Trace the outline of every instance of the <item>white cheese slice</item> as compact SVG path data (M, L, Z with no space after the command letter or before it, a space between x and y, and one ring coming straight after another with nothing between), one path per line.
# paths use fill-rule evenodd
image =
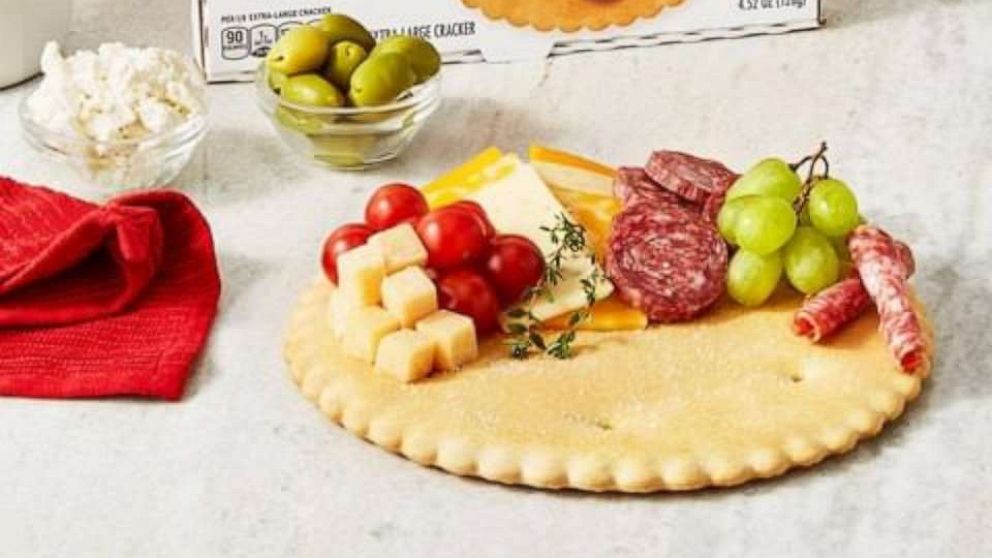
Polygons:
M545 182L553 187L568 190L609 197L613 197L613 178L580 168L544 161L533 161L531 163Z
M551 192L533 167L522 163L516 155L507 155L492 167L500 171L493 173L494 179L467 198L477 202L484 208L496 230L501 233L522 235L533 241L545 255L552 253L556 247L543 227L554 227L558 215L569 213ZM530 310L542 322L583 308L588 302L581 282L597 270L602 278L606 276L588 256L569 260L562 266L563 278L552 290L550 298L543 297L536 301ZM597 287L595 294L597 301L605 298L613 292L613 285L604 279Z

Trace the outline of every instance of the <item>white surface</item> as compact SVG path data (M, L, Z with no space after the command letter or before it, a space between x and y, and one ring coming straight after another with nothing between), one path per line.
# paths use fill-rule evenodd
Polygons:
M4 52L0 59L0 88L29 78L39 71L39 60L44 44L50 40L59 40L69 31L73 0L0 0L0 52Z
M226 284L221 317L185 402L175 404L116 401L75 402L0 400L0 556L565 556L978 556L992 552L992 349L989 344L992 246L992 2L975 0L866 2L835 0L826 4L831 27L811 33L566 57L547 64L447 68L447 103L410 153L400 162L365 175L335 174L300 165L285 152L252 102L249 86L211 87L214 129L197 161L180 182L203 207L215 229ZM653 147L667 146L719 157L737 169L766 154L796 155L811 150L822 137L831 141L835 172L857 187L868 214L916 247L920 264L916 282L939 330L939 365L922 398L899 424L852 454L806 472L740 489L648 497L585 496L510 489L452 477L393 457L328 424L287 379L280 356L281 335L291 302L316 271L316 252L326 229L358 215L368 189L387 179L424 180L489 144L521 150L534 139L619 163L639 163ZM186 2L80 1L71 45L89 47L111 38L182 49L188 45ZM20 90L0 93L0 172L31 182L70 186L72 178L28 152L15 131Z

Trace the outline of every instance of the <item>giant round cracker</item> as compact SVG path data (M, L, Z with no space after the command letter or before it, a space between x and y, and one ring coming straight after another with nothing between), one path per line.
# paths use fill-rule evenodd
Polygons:
M584 333L579 336L578 355L566 362L542 357L518 362L507 357L507 349L495 338L482 345L480 360L462 370L407 385L374 373L370 365L345 356L327 324L327 301L332 287L323 280L304 293L292 317L285 352L293 378L324 413L356 435L421 464L501 483L595 491L645 492L736 485L754 479L778 476L795 467L814 465L830 455L849 451L861 440L875 435L917 396L930 365L913 376L900 371L877 329L878 321L870 311L823 345L813 345L790 331L791 319L801 300L780 292L768 306L755 311L724 302L704 318L685 324L659 326L642 332ZM928 321L923 321L932 356L932 331Z
M649 19L655 17L666 7L675 7L685 0L462 0L466 6L481 9L486 16L494 20L505 20L518 27L531 26L541 31L549 31L557 29L566 32L573 32L583 29L598 31L613 25L626 26L640 18Z

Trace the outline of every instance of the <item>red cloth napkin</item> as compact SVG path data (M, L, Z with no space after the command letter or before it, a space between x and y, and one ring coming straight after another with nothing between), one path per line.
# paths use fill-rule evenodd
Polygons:
M212 238L207 222L190 200L178 192L161 190L121 196L101 207L40 187L31 187L0 177L0 395L61 398L131 395L175 400L181 397L194 360L201 352L217 310L220 284Z

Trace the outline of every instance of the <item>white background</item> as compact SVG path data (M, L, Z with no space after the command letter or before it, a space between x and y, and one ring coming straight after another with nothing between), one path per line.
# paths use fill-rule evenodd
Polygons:
M204 209L214 226L225 283L221 316L186 399L178 404L119 401L72 402L0 399L0 556L661 556L977 556L992 553L992 349L990 345L992 282L992 2L976 0L827 1L828 28L808 33L565 57L546 63L446 68L446 104L403 160L367 174L336 174L300 164L284 150L255 106L249 85L211 86L213 130L198 158L178 182ZM317 271L316 256L324 232L343 220L356 218L369 189L386 180L424 181L490 144L522 151L532 139L618 163L641 163L652 148L671 147L719 158L738 169L769 153L795 158L824 139L830 140L835 173L857 187L867 214L916 247L920 265L916 284L930 307L939 332L939 360L933 380L902 421L850 455L775 481L696 494L631 497L548 493L488 485L421 468L368 445L332 425L300 395L286 376L280 354L281 336L291 302ZM80 0L69 46L86 48L111 39L183 49L189 48L187 1ZM25 88L0 93L0 172L30 182L73 187L72 176L30 152L18 135L16 108Z

